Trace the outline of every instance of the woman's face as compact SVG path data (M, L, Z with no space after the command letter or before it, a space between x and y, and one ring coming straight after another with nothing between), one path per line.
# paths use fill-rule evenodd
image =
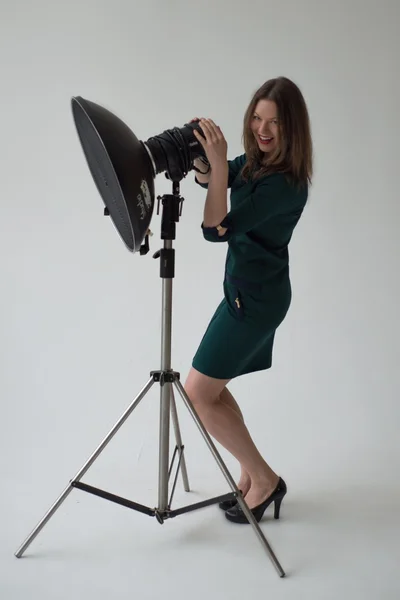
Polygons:
M251 119L251 129L258 143L260 150L265 153L268 153L274 150L278 146L279 140L277 113L277 107L274 101L267 100L260 100L257 104Z

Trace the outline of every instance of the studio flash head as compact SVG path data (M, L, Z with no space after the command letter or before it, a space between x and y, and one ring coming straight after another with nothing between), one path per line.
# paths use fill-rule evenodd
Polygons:
M78 96L71 99L73 117L80 142L90 171L105 206L105 214L109 215L127 248L132 252L139 251L150 225L155 201L154 181L157 174L165 172L166 177L174 182L180 182L193 168L193 161L197 158L206 159L204 149L193 133L194 128L203 133L197 122L189 123L180 128L167 129L163 133L150 137L145 141L139 140L131 130L121 119L104 107Z

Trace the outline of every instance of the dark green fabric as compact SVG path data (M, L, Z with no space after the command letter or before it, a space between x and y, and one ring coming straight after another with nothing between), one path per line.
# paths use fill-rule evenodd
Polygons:
M308 195L308 186L299 191L288 182L283 174L274 174L246 182L240 177L246 158L244 154L228 162L229 169L228 186L230 190L230 210L220 224L228 229L224 236L219 236L217 229L201 226L205 240L212 242L228 244L223 287L223 298L211 320L193 360L193 366L199 371L212 377L228 379L247 373L269 368L272 363L273 344L276 330L287 314L291 301L291 285L289 273L289 255L288 246L295 227L303 211ZM207 189L208 184L198 184Z

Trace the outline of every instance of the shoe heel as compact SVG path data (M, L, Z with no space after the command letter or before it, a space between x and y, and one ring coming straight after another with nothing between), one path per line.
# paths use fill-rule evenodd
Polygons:
M275 519L279 519L280 513L280 509L282 501L283 498L278 498L280 499L275 500L274 505L274 517Z

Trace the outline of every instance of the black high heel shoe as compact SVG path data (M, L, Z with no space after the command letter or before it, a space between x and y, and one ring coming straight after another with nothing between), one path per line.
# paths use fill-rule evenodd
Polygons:
M279 520L280 512L280 508L283 498L287 492L287 488L286 484L282 478L280 478L276 488L272 494L262 503L250 510L258 523L260 521L267 507L273 502L275 503L274 510L274 518ZM248 524L249 522L242 509L239 503L237 503L231 508L225 511L225 515L227 519L233 522L243 524Z

